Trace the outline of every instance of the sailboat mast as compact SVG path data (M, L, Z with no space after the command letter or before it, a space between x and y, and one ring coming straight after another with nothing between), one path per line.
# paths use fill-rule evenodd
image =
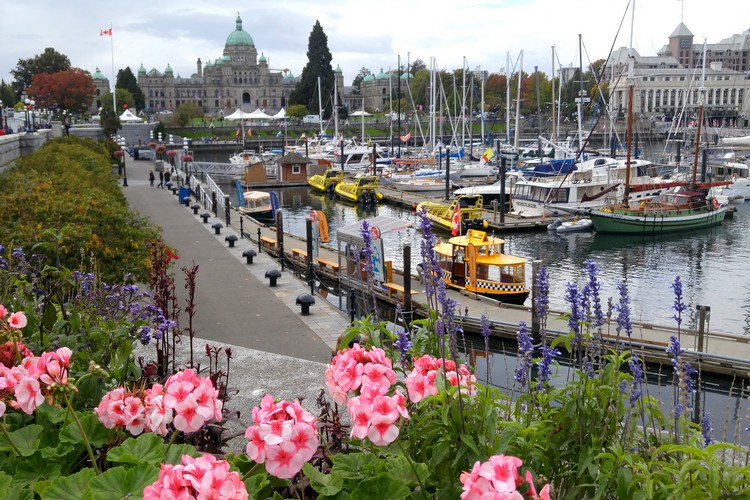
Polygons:
M706 41L704 38L703 51L703 55L700 92L699 93L699 102L698 119L695 142L695 152L692 176L692 185L694 190L696 185L697 169L701 138L701 132L703 117L703 111L705 90L705 59Z
M551 122L551 137L554 142L557 142L557 131L555 126L556 108L555 83L555 47L553 44L552 48L551 84L552 85L551 92L552 101Z
M517 87L516 110L515 120L514 143L514 149L518 154L519 140L520 109L521 93L521 82L523 70L523 49L520 53L520 57L518 77Z
M633 32L635 5L635 0L633 0L632 7L630 42L628 57L628 107L627 130L626 172L624 191L624 196L623 205L628 208L630 189L631 167L632 126L633 124L634 88L634 68L633 45Z
M506 52L506 142L510 145L510 101L511 103L510 94L510 85L512 74L511 67L510 52Z
M322 94L321 79L319 75L317 78L319 96L319 115L320 131L320 135L322 136L324 132L323 123L323 119L322 98Z
M577 109L577 115L579 143L579 149L583 149L584 145L583 128L583 112L585 92L583 82L582 46L582 35L578 34L579 42L579 74L580 78L579 85L579 99L577 99L578 104Z

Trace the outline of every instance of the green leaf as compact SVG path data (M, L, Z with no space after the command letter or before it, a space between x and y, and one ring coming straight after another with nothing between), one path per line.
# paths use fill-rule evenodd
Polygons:
M78 412L80 423L92 447L96 448L104 445L109 442L114 434L113 430L108 429L101 424L96 416L90 412L83 414ZM83 437L75 421L71 421L60 433L60 442L67 442L75 444L83 441Z
M40 425L33 424L27 425L15 431L11 432L7 435L4 433L0 434L0 451L5 451L15 453L14 446L23 457L27 457L32 455L38 450L40 441L39 437L44 428ZM10 442L8 439L10 436Z
M181 456L188 455L195 458L200 457L203 453L198 452L193 445L185 444L172 444L162 462L166 464L182 464Z
M111 462L120 463L158 465L165 458L166 446L162 438L155 434L151 433L146 433L136 438L130 438L111 450L107 455L107 459Z
M36 453L19 462L14 473L14 480L18 482L27 483L31 483L40 480L52 480L60 475L61 465L59 462L45 459L40 453Z
M410 495L411 491L404 482L393 479L386 474L377 474L357 483L352 493L353 498L360 498L381 499L396 500L406 498Z
M131 467L127 469L122 466L115 467L108 470L91 480L89 484L89 495L92 500L109 500L126 498L131 499L142 498L144 488L154 482L158 479L159 471L157 467L149 465L142 465L135 467Z
M344 454L340 453L333 456L334 469L338 475L345 479L350 479L361 478L368 469L379 461L378 457L371 454L354 453L350 454Z
M329 496L335 495L342 489L344 484L343 479L340 475L334 473L328 474L324 474L307 463L303 463L303 471L310 481L310 484L315 491L322 495Z
M386 468L392 478L403 482L411 486L417 486L420 482L424 485L429 477L430 473L427 465L423 463L416 463L410 464L409 459L403 456L398 456L387 459ZM416 474L413 470L416 469Z
M79 500L83 498L89 486L90 481L96 476L96 472L90 468L86 468L72 475L65 477L60 477L52 481L48 487L41 493L41 500Z

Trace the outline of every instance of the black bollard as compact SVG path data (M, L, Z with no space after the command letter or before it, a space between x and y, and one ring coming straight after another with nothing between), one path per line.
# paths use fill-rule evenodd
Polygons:
M301 315L309 315L309 309L311 305L315 304L315 300L313 296L307 293L303 293L298 296L296 300L297 305L301 306Z
M228 243L228 248L233 248L235 243L238 239L237 235L232 234L225 236L225 241L229 242Z
M199 208L200 210L200 205L196 203L197 204L193 204L191 207L193 210L194 215L197 215L198 213Z
M183 197L183 202L185 206L185 207L189 207L192 201L189 197L185 197L184 199Z
M208 223L208 220L210 216L210 213L206 212L205 212L200 215L200 216L202 219L203 223Z
M256 255L257 257L257 252L252 249L248 249L244 251L243 252L242 256L246 258L246 263L249 265L253 264L253 260Z
M220 234L220 231L223 226L220 222L217 222L213 224L212 227L215 231L215 234L218 235Z
M277 285L277 281L281 276L281 271L278 271L280 270L273 268L275 269L270 269L266 271L265 276L265 277L269 279L269 286L272 287L276 287Z

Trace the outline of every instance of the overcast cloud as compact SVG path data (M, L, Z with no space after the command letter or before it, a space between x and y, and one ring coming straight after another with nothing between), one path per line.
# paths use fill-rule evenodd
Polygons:
M99 30L113 26L114 72L129 65L135 74L140 65L162 71L169 63L176 74L186 77L195 72L198 57L204 62L221 57L227 36L234 30L236 14L241 14L243 29L251 35L259 54L264 53L273 69L289 69L297 77L305 66L308 38L315 21L319 20L326 34L334 68L339 65L343 71L348 86L363 66L375 73L396 67L399 54L403 65L418 58L428 64L432 56L440 69L461 69L465 57L467 67L497 72L506 66L506 53L516 63L520 50L524 50L524 71L531 72L535 66L549 75L551 68L551 46L555 45L560 64L578 66L578 33L582 34L585 63L607 57L611 47L629 46L630 14L625 12L629 0L469 0L449 3L423 0L320 0L316 2L297 0L210 5L206 1L180 0L109 2L33 0L3 0L3 21L0 26L0 78L11 82L10 71L21 58L31 58L50 46L69 57L72 65L93 72L98 66L108 78L112 79L112 55L109 37L100 37ZM682 19L700 44L706 37L710 44L750 28L750 3L733 0L638 0L635 15L634 46L641 55L655 55Z

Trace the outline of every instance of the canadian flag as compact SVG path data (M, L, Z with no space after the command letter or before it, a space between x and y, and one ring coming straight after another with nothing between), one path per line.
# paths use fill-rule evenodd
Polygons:
M460 209L460 205L461 204L457 203L455 212L454 212L451 224L451 234L454 236L459 235L461 231Z
M402 136L400 136L401 141L404 142L408 141L409 140L411 136L411 132L409 131L406 135Z
M104 29L100 30L100 36L112 36L112 28L107 28L109 29Z

